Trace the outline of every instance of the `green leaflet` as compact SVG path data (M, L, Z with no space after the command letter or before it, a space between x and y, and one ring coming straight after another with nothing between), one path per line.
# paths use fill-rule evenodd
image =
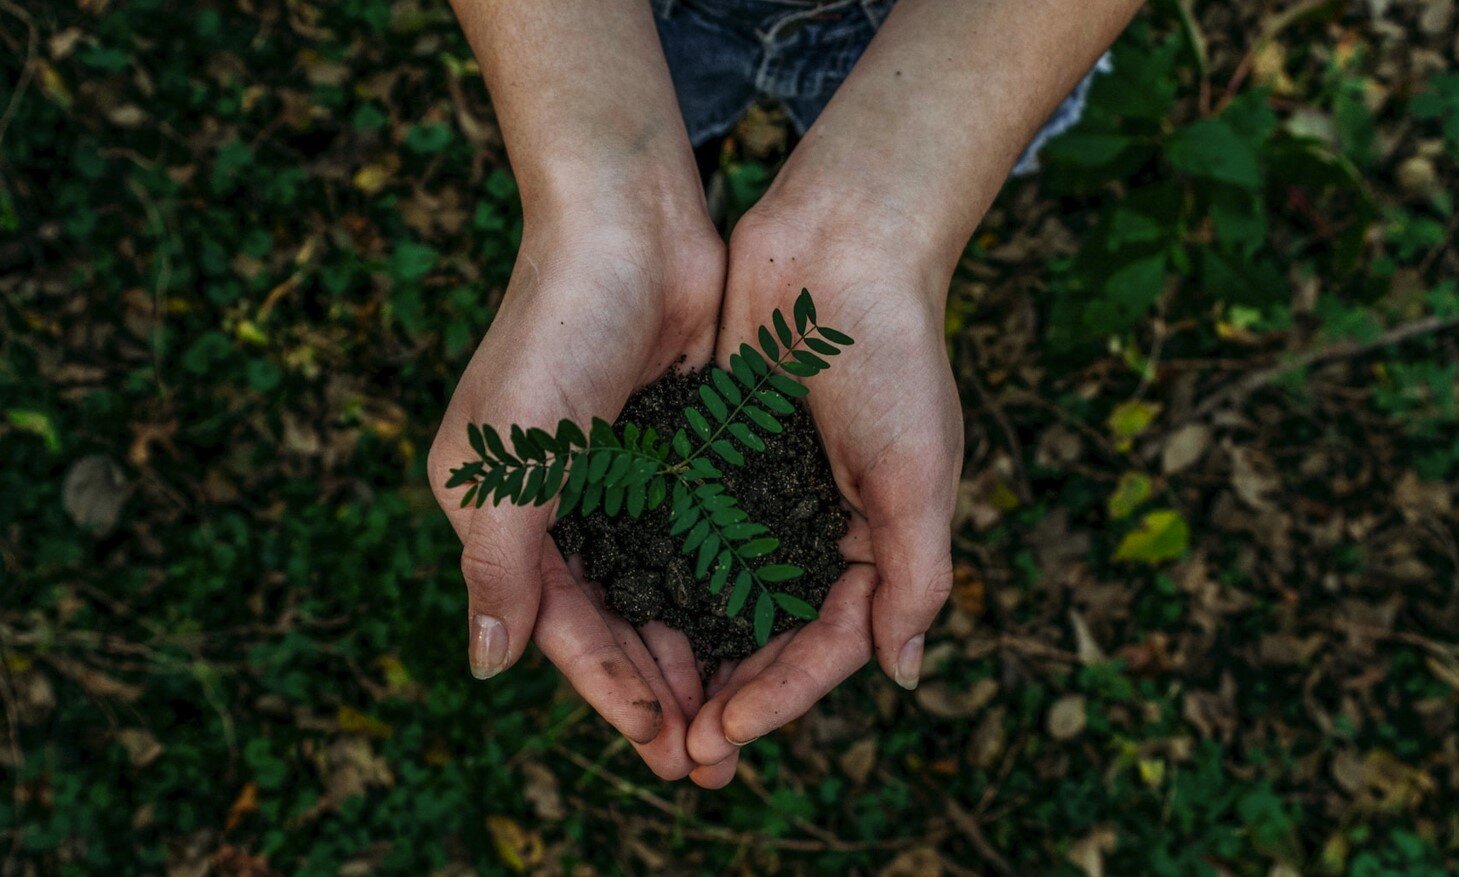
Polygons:
M816 618L816 610L802 599L769 587L804 575L801 567L773 561L780 544L768 527L751 520L722 482L723 473L716 462L735 468L752 464L749 456L766 451L766 437L785 431L781 418L796 412L792 400L804 397L810 390L794 378L807 379L830 367L830 360L853 342L850 335L819 325L811 293L803 289L791 309L791 318L777 308L755 334L756 345L745 343L729 359L730 369L711 368L697 391L699 404L682 409L683 425L668 440L631 422L618 427L601 418L593 417L586 431L570 419L561 419L553 430L515 424L506 426L506 440L490 423L467 423L467 444L477 457L450 471L447 489L463 488L461 507L480 507L487 501L541 506L557 497L559 515L625 514L635 519L668 502L668 533L681 539L681 552L694 558L694 575L716 595L730 587L724 611L734 617L755 597L752 624L757 640L763 645L773 629L777 610L802 619Z

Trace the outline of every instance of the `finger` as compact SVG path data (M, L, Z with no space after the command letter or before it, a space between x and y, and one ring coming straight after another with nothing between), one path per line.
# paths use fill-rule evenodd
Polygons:
M635 664L625 653L618 640L585 591L567 569L555 547L549 546L543 550L541 608L534 638L544 654L563 674L578 693L611 725L633 742L646 743L658 737L663 722L663 710L656 695Z
M735 753L748 739L738 742L728 741L722 723L722 717L725 706L740 687L773 662L799 631L790 631L773 638L763 647L736 665L727 675L712 681L711 688L716 691L700 710L690 727L687 741L689 754L699 765L712 765L720 763Z
M691 720L703 704L705 697L696 659L688 639L682 632L672 629L660 622L654 621L638 629L640 637L657 664L658 668L686 719Z
M872 628L878 661L885 672L904 689L915 689L920 677L925 634L950 595L952 580L950 519L923 505L908 516L905 509L883 515L868 509L871 532L871 545L880 582L873 601Z
M729 684L735 673L740 663L739 659L731 659L722 661L707 681L705 689L706 700L713 698Z
M843 558L850 563L872 563L874 558L872 550L869 524L861 514L852 510L848 524L848 532L838 541L838 548Z
M687 753L686 742L688 722L654 658L637 633L629 623L611 613L603 612L602 617L615 636L624 653L647 682L661 707L661 723L657 734L649 741L632 741L635 749L646 764L659 778L668 781L684 779L696 765Z
M872 596L877 587L877 570L865 564L853 565L833 587L817 618L798 631L774 660L728 698L721 719L725 739L743 745L801 716L825 695L871 659L870 617Z
M491 678L518 661L530 638L539 609L543 552L546 529L546 511L541 509L487 507L476 511L463 545L461 568L467 585L470 628L468 654L471 673L478 679Z
M718 764L700 766L690 773L690 779L697 785L703 788L713 790L719 789L729 784L734 778L739 759L739 753L737 751L728 758Z

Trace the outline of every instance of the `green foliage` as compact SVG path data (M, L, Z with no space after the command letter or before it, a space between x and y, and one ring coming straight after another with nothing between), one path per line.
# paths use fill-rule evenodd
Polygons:
M1352 155L1292 124L1281 125L1263 89L1250 89L1192 119L1172 124L1176 76L1190 35L1177 32L1143 45L1136 39L1116 46L1113 72L1094 81L1090 108L1078 128L1045 148L1047 170L1041 183L1050 192L1088 199L1115 184L1123 190L1084 233L1077 254L1054 274L1048 341L1067 352L1088 352L1095 342L1127 332L1171 289L1167 304L1175 315L1198 314L1215 303L1281 312L1287 307L1286 280L1272 245L1272 232L1296 224L1317 226L1302 233L1314 239L1314 260L1326 276L1346 281L1356 265L1373 207ZM1311 204L1343 204L1342 222L1328 225Z
M555 432L510 425L508 444L491 424L468 424L468 442L479 458L451 470L446 488L466 487L460 506L480 508L488 501L540 506L558 497L557 514L601 512L612 517L624 513L635 519L669 501L669 534L683 537L682 552L695 558L694 575L717 596L729 585L725 613L736 617L754 593L753 628L760 645L768 641L777 608L798 619L816 618L815 609L799 599L770 586L799 578L804 571L795 565L758 562L781 545L765 525L752 521L722 484L720 464L736 467L754 464L744 456L765 451L765 441L756 430L772 435L784 430L779 418L794 411L792 400L806 395L807 388L780 372L806 379L831 366L828 360L854 341L842 332L817 324L814 301L803 289L792 308L793 327L779 308L773 311L770 325L758 329L759 350L745 343L730 358L730 371L710 367L709 383L699 386L701 404L682 410L684 425L670 438L628 422L619 428L595 417L586 433L570 420L561 420Z

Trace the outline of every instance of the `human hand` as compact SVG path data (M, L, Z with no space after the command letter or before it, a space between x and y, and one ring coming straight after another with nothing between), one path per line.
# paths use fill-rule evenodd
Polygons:
M852 524L841 550L852 566L834 586L816 621L782 635L711 682L710 698L691 725L687 749L699 766L691 776L700 786L719 787L732 780L739 746L794 720L875 654L884 671L906 689L915 687L920 673L924 636L951 589L950 525L962 459L962 417L944 340L944 305L952 267L931 248L916 244L926 238L912 219L866 220L875 210L856 215L835 208L818 215L805 204L777 200L773 191L737 225L729 247L729 271L716 354L722 363L777 306L788 312L801 287L809 288L816 300L819 322L841 328L858 340L825 371L811 379L807 402L826 449L837 482L852 511Z
M702 365L711 354L724 274L724 249L702 209L666 210L647 185L608 197L594 191L590 205L528 209L522 246L501 307L455 390L430 453L428 468L433 491L463 543L462 567L468 590L469 657L472 675L488 679L518 661L531 635L576 689L607 721L629 738L659 777L681 779L692 767L685 748L686 727L704 698L688 639L658 623L638 631L602 607L601 589L584 581L580 565L567 563L548 535L555 503L535 508L509 504L460 508L462 489L444 489L450 470L472 457L466 424L488 422L504 431L509 424L553 429L562 417L586 424L594 415L612 421L634 389L658 377L681 357Z

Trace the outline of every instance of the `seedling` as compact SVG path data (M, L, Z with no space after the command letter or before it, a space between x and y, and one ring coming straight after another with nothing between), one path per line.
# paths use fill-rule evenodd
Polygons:
M808 379L830 366L828 360L854 341L844 333L817 323L814 301L803 289L791 310L795 329L778 308L757 334L759 349L745 343L730 358L730 371L710 367L710 380L699 388L701 405L682 409L682 426L669 438L630 422L618 427L595 417L586 432L571 420L561 420L554 434L540 428L512 425L508 431L511 449L491 424L468 424L468 439L478 458L452 470L447 488L466 487L460 505L481 507L488 501L540 506L557 497L559 518L573 511L637 517L669 502L669 535L683 538L682 553L695 556L694 576L716 596L731 586L725 613L736 617L754 595L753 629L761 646L768 640L778 609L801 619L815 619L817 610L803 600L774 587L801 577L805 570L792 564L761 562L781 544L765 525L752 520L723 485L720 464L743 467L767 447L760 433L777 434L784 429L781 418L795 411L792 400L809 394L807 388L786 375Z

